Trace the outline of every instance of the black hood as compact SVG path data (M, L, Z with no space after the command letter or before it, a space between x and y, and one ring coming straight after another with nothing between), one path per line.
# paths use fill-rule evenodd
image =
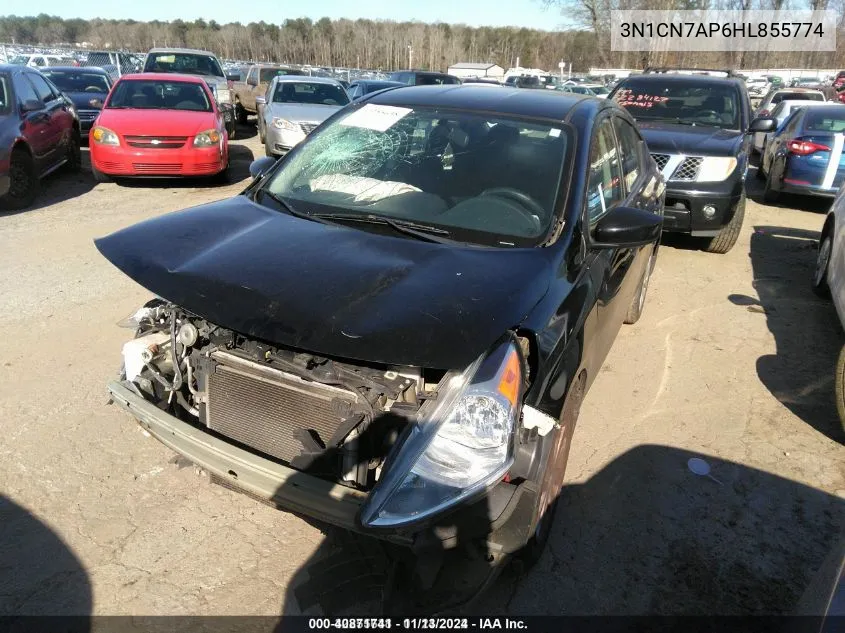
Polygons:
M90 101L97 98L101 103L105 101L108 93L90 92L63 92L70 99L77 110L101 110L101 106L97 107L91 105Z
M722 129L704 126L692 126L672 124L663 122L651 122L643 120L638 120L637 125L646 141L649 151L653 153L724 156L737 156L745 135L739 131Z
M243 195L149 220L95 241L97 247L108 260L148 290L214 323L258 339L327 356L383 363L449 369L465 367L510 328L520 323L547 291L553 257L549 249L508 249L453 246L382 235L347 227L323 225L259 206Z

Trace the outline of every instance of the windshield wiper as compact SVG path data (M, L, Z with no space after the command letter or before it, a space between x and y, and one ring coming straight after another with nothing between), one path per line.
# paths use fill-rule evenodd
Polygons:
M305 213L297 210L281 197L266 189L260 189L262 196L266 196L281 206L284 211L293 216L302 219L316 222L324 224L335 224L321 216Z
M721 128L722 124L696 121L695 120L683 119L679 117L658 117L654 118L643 118L644 121L657 121L670 122L675 124L691 126L714 127Z
M370 214L316 214L310 217L328 220L357 222L362 223L387 225L396 231L416 238L422 241L427 241L441 244L454 242L450 237L450 232L444 229L427 225Z

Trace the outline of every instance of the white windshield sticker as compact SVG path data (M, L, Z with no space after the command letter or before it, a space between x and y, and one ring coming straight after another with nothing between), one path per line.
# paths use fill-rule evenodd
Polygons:
M366 104L355 112L351 114L341 121L340 124L345 126L356 127L384 132L410 113L412 112L412 108L407 108L370 104Z
M552 137L556 138L560 136L561 132L562 131L558 128L551 128L549 132L549 136Z

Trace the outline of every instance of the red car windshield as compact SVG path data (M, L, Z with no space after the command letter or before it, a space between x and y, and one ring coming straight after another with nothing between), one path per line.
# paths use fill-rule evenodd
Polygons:
M157 109L191 111L212 112L212 105L206 92L200 84L180 81L131 79L118 81L106 105L106 109Z

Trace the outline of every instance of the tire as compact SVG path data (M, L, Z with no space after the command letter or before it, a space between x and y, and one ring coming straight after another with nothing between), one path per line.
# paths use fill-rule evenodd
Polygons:
M772 171L771 166L766 176L766 181L764 186L763 201L768 204L776 204L780 197L780 192L775 190L772 186Z
M230 174L229 170L230 166L230 162L227 160L226 166L219 172L213 176L210 179L213 184L224 185L228 183Z
M10 188L8 193L2 198L2 202L5 207L12 210L19 210L24 209L32 205L37 195L39 183L33 158L26 150L18 149L12 152L10 160Z
M764 158L766 149L766 145L764 140L764 145L761 151L759 160L758 167L755 174L756 178L762 181L766 180L766 173L763 168Z
M96 183L107 183L113 181L109 176L98 170L92 165L91 168L93 177Z
M237 124L234 120L229 126L227 123L226 129L229 140L235 140L237 133Z
M248 122L248 113L238 101L235 105L235 113L236 119L239 124L246 125Z
M550 450L547 463L540 486L537 511L538 519L534 527L534 532L526 544L516 555L517 564L525 571L536 565L546 547L550 537L558 504L560 491L564 480L565 470L572 439L584 396L586 379L583 374L576 378L564 405L561 415L561 428L553 431L557 435ZM558 466L557 470L550 466Z
M812 283L812 287L815 294L824 298L828 298L831 294L827 279L829 266L832 250L832 231L827 231L822 237L819 244L819 250Z
M75 173L81 169L82 158L81 160L81 143L80 134L78 129L73 129L70 143L67 149L66 162L66 167L69 171Z
M636 323L641 317L645 303L649 283L654 267L656 260L656 247L650 255L645 267L643 273L638 289L633 298L623 323L631 325Z
M835 393L837 410L841 424L845 425L845 347L844 345L839 354L836 367L835 382Z
M723 226L717 235L709 239L703 250L710 253L725 254L729 252L737 242L745 216L746 199L744 194L738 203L731 220L727 225Z

